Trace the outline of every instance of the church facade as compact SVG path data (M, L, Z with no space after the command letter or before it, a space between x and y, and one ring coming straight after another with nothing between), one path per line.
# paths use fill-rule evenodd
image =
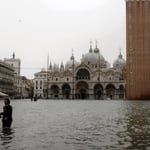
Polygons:
M41 97L39 98L58 99L91 99L91 100L95 99L99 100L106 99L125 99L125 79L124 81L125 65L126 63L122 56L121 52L116 60L113 64L113 67L110 67L110 65L100 53L100 51L98 47L97 46L93 49L91 45L90 46L89 52L88 52L82 56L81 61L80 63L76 61L74 56L72 55L69 61L67 61L65 65L61 62L60 66L55 64L53 65L50 63L49 67L47 71L43 70L34 74L34 96Z

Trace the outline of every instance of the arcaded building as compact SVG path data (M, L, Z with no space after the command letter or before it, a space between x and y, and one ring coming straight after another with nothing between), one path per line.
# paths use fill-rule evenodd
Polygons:
M3 61L0 60L0 92L2 92L9 95L9 96L13 96L14 94L14 68L12 68L12 66L8 64Z
M37 73L35 73L34 82L34 96L37 96L42 98L55 99L92 99L90 100L96 99L100 100L101 99L125 99L125 82L124 78L125 66L126 63L121 53L121 51L117 58L114 62L112 67L111 67L109 62L107 62L100 52L99 48L97 46L93 49L91 45L90 48L87 52L88 53L83 54L80 62L76 61L74 56L72 55L70 59L65 64L61 63L60 65L50 63L48 70L43 70Z
M150 99L150 0L126 0L126 18L127 46L127 62L126 87L126 94L128 99Z
M21 65L21 60L15 57L15 53L13 51L12 58L4 58L4 62L10 65L11 65L11 66L14 70L14 98L20 97L22 96L20 96L22 92L22 88L20 75Z

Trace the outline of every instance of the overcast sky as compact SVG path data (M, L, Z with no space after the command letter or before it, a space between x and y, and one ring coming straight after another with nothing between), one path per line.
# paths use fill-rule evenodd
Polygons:
M95 40L97 40L100 51L106 60L112 64L118 56L120 47L122 49L122 53L124 58L126 58L126 54L125 13L125 0L0 0L0 59L2 60L5 58L11 58L14 51L17 58L21 58L21 68L22 66L21 74L26 76L29 78L33 78L35 73L39 71L44 67L46 68L47 64L47 57L49 53L49 58L52 63L61 63L62 60L64 64L69 60L72 53L72 48L74 51L74 55L76 60L80 62L81 56L89 51L89 44L91 39L93 42L93 49L95 46Z

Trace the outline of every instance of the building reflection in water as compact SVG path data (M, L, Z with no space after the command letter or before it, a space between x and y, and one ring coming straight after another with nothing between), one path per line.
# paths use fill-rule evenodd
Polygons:
M136 100L135 104L134 102L130 102L126 105L127 107L126 117L127 129L127 136L130 137L130 145L125 149L131 150L135 149L136 150L146 150L150 149L150 116L149 105L146 104L148 103L140 102L140 108L139 105Z

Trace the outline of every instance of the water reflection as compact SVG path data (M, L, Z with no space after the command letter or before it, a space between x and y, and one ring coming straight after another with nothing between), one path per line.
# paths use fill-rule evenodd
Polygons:
M138 150L149 150L150 148L150 116L149 105L146 105L149 103L144 102L140 102L140 106L139 103L139 102L131 102L127 104L127 111L126 115L127 127L127 133L130 138L131 138L130 144L131 145L127 147L127 149Z
M9 146L12 142L14 137L14 129L10 128L1 128L0 131L0 137L1 141L0 139L1 146L2 145L6 148L7 148L11 147Z

